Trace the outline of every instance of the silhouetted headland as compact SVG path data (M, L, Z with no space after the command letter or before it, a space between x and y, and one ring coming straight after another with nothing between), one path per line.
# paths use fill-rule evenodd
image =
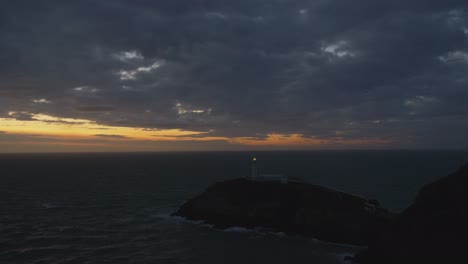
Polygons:
M447 263L461 263L466 261L466 248L468 241L468 163L455 172L430 184L425 185L419 192L414 202L388 225L378 231L371 240L367 250L357 255L353 260L358 263L369 264L378 263L382 264Z
M357 196L303 182L274 180L255 180L241 178L216 183L209 187L206 191L183 204L174 215L184 217L190 220L202 221L222 229L233 227L260 228L272 231L317 238L323 241L361 245L367 244L371 235L376 227L388 220L390 214L379 206L377 201L368 200Z

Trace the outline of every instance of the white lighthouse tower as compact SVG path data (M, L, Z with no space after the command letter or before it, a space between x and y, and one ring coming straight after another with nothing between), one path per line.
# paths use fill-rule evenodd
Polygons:
M252 160L252 169L251 180L256 180L258 177L258 170L256 162L256 159L255 156Z

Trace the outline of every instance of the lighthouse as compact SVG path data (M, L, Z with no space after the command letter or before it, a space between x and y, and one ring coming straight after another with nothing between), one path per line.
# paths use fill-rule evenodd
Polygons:
M252 169L251 180L255 180L258 176L258 170L256 162L256 158L254 157L252 160Z
M257 161L256 157L253 157L251 161L251 167L252 171L250 177L246 177L251 181L260 182L279 182L283 184L287 184L289 181L288 177L282 174L259 174L258 168L257 165Z

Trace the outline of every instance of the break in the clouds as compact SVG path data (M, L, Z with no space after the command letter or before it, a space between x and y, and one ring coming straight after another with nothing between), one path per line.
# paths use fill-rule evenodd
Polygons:
M383 140L396 147L468 147L468 140L465 135L468 127L468 3L464 1L417 0L413 1L391 0L373 1L307 0L157 0L43 1L7 0L2 2L0 13L0 117L27 121L38 115L89 120L104 126L120 126L150 129L175 129L200 132L200 137L248 138L261 139L273 134L296 135L315 140ZM94 134L98 137L116 138L116 135Z

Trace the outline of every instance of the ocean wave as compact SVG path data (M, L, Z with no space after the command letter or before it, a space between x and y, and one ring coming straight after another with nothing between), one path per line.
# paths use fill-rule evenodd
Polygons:
M60 209L69 208L73 208L73 206L69 205L62 204L58 203L50 202L41 202L39 205L39 207L41 207L45 209Z
M58 208L61 206L51 203L41 203L41 206L46 209L49 209Z
M45 246L31 247L19 248L10 250L3 253L5 255L14 255L12 256L19 255L23 255L39 253L44 254L44 255L51 254L58 251L67 251L72 250L72 246L56 245L53 245L49 246Z
M161 219L182 223L186 223L195 225L209 228L218 231L226 232L231 233L250 233L262 236L266 235L282 237L287 237L286 233L282 232L273 231L260 227L254 228L238 227L236 226L223 229L217 228L215 225L206 223L202 220L194 221L196 220L190 220L184 217L179 216L175 216L170 213L161 213L154 216Z

